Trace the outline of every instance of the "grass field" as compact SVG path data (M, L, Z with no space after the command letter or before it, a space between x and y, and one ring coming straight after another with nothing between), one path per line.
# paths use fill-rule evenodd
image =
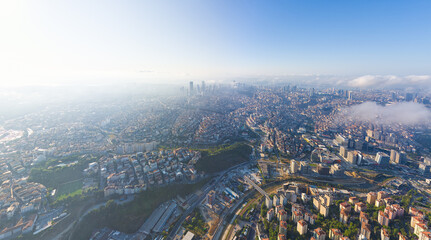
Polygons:
M82 194L82 185L83 187L82 179L79 179L74 181L66 183L65 183L61 185L57 188L56 196L56 200L61 200L64 198L71 196L79 195Z
M244 143L236 143L229 146L219 148L215 149L199 149L202 153L202 158L197 162L196 166L197 170L206 172L207 173L212 173L219 172L241 163L245 162L249 160L249 156L251 152L251 147Z

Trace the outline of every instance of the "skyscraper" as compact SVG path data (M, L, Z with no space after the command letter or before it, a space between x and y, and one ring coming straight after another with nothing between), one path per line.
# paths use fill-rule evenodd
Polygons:
M202 81L201 88L201 92L204 93L205 91L205 81Z
M413 97L413 94L411 93L406 93L405 96L405 101L412 101Z
M194 95L193 82L194 81L190 81L189 86L189 94L190 96Z

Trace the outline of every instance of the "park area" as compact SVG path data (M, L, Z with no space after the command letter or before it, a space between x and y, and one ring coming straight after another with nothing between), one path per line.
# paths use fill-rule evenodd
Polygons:
M62 184L57 188L55 196L56 200L60 201L68 197L72 197L77 195L81 195L82 193L82 185L83 187L82 179L77 179L79 180L72 181L65 183Z

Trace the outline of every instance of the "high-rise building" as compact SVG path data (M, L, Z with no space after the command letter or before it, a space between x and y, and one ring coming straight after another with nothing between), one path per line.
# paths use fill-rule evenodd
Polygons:
M406 153L403 151L399 152L398 151L398 155L397 153L395 160L395 163L400 164L404 164L405 162L406 157Z
M412 101L413 99L413 94L411 93L406 93L405 96L405 100L408 101Z
M420 163L419 165L419 169L422 174L425 175L429 175L431 172L431 166L424 163Z
M206 88L205 90L206 85L205 87L205 81L202 81L201 86L201 92L204 93L205 93L205 92Z
M351 163L352 164L357 164L358 160L358 152L356 151L349 151L347 154L347 161Z
M291 174L294 174L298 172L298 165L296 161L292 159L290 163L290 170Z
M333 142L334 142L335 145L339 146L343 146L347 147L348 145L348 139L344 136L339 134L337 135L336 136Z
M397 97L395 92L392 92L391 95L392 101L396 101Z
M340 146L340 149L339 154L344 158L348 157L347 156L347 151L346 147L342 146Z
M190 81L189 86L189 94L190 96L194 95L193 81Z
M388 165L390 160L390 157L386 154L382 152L378 152L376 155L375 161L380 165Z
M390 162L393 163L395 162L396 157L398 153L396 150L392 149L390 153Z
M353 92L352 91L348 91L348 100L353 100Z
M404 163L405 156L405 152L399 152L395 150L391 150L390 157L390 161L391 163L402 164Z

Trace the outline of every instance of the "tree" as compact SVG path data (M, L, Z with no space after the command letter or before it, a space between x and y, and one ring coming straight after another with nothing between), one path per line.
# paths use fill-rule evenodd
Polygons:
M261 206L261 215L264 219L265 218L267 211L267 209L264 201Z
M267 219L265 218L263 222L264 222L264 227L267 232L269 229L269 223Z

